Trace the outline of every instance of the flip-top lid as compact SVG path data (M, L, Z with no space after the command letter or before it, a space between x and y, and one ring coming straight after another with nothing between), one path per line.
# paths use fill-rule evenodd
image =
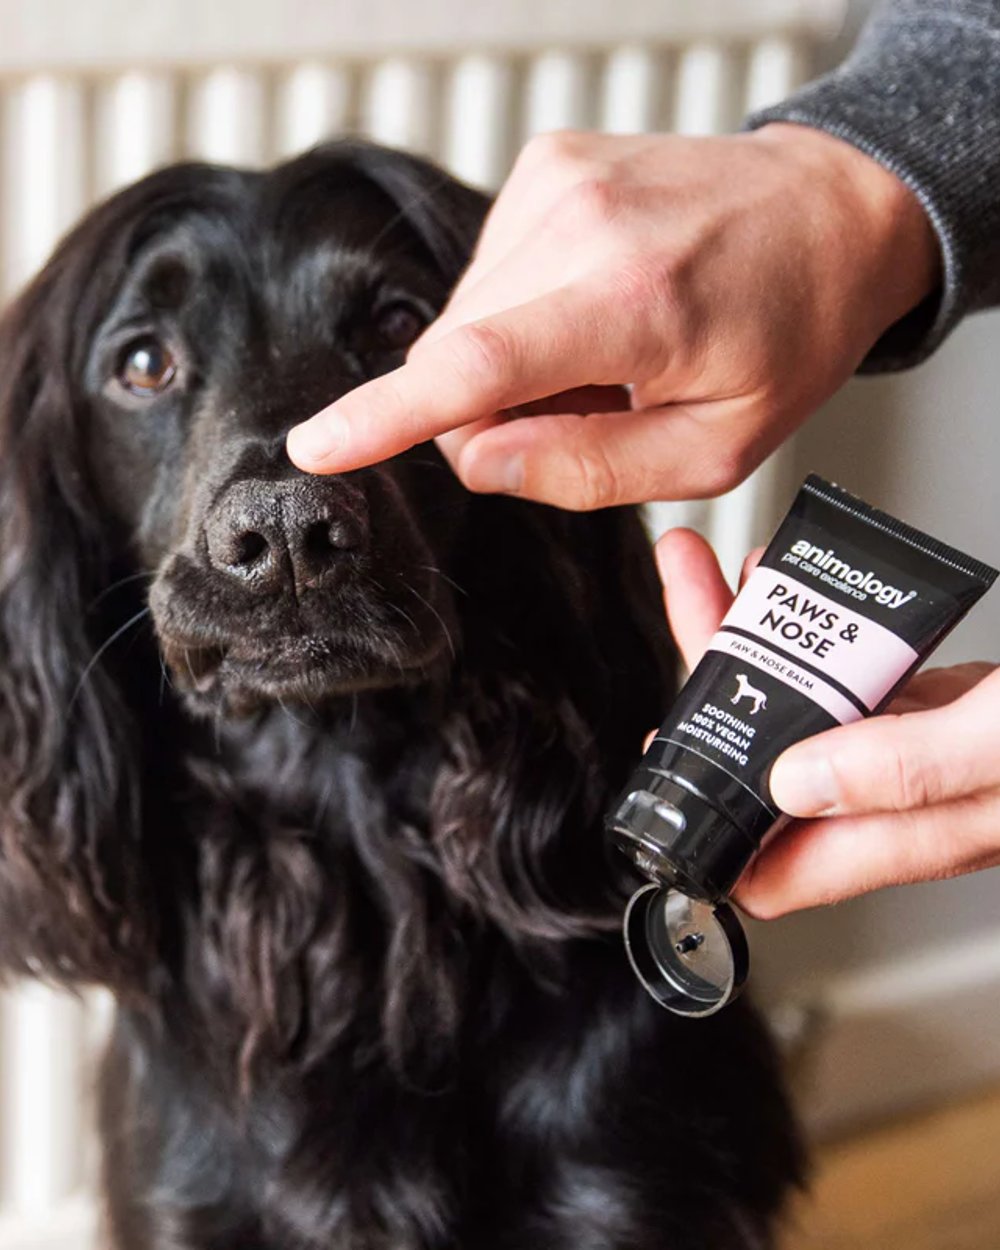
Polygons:
M647 991L663 1006L677 1014L694 1017L710 1016L735 999L745 984L749 968L749 951L743 928L734 910L725 901L715 905L688 897L680 891L654 882L641 888L632 898L625 913L624 932L626 949L634 970Z

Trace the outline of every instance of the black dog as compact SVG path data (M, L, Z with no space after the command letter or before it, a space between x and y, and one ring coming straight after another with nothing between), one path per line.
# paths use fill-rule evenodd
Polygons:
M288 427L347 389L395 365L456 280L482 218L484 199L417 160L357 143L326 147L263 175L187 164L159 172L94 210L5 317L0 353L0 960L7 971L112 988L119 1010L101 1087L109 1241L120 1250L740 1250L771 1245L776 1215L801 1166L798 1146L769 1043L745 1006L700 1023L677 1021L648 1000L626 965L618 930L627 888L624 860L604 847L600 817L668 701L671 655L647 542L632 509L575 516L514 500L467 496L431 446L343 478L311 479L293 470L282 449Z

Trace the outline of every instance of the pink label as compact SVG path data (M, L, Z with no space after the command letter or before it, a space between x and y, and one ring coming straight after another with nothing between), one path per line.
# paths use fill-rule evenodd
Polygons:
M767 674L790 688L806 695L842 724L860 719L863 713L839 691L821 678L777 654L765 644L736 635L720 632L714 636L709 646L709 650L723 653Z
M761 643L776 648L795 661L819 671L848 690L872 711L890 690L918 659L918 653L890 630L850 608L845 607L797 579L767 567L758 567L747 581L724 620L721 627L744 631ZM711 646L719 650L717 637ZM821 703L813 692L804 691ZM845 719L830 709L837 719Z

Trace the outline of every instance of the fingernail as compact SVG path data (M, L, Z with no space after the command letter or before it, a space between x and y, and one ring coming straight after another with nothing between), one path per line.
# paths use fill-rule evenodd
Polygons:
M293 428L287 436L287 448L290 458L302 468L322 464L346 445L348 431L346 422L341 418L330 413L322 413Z
M779 757L772 769L769 780L772 797L779 809L792 816L805 817L833 814L837 809L839 798L835 775L826 752L792 749Z
M521 490L524 482L524 461L521 455L484 457L473 462L464 476L469 488L478 492L491 493L518 494Z

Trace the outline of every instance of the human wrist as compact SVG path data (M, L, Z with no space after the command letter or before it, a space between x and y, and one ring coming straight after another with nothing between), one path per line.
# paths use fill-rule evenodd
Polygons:
M861 276L872 341L933 293L941 283L941 253L935 229L915 192L902 179L852 143L820 129L796 123L773 122L748 136L790 164L815 203L817 196L825 203L827 216L836 222L833 232L844 246L844 257ZM829 259L836 264L841 258L836 254Z

